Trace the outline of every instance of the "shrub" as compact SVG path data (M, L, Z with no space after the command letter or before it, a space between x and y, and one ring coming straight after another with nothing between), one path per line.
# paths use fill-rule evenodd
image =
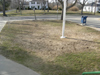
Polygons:
M51 6L50 8L49 6L49 10L52 10Z
M53 10L57 10L57 5L56 4L53 8ZM60 6L58 6L58 9L61 10L62 10L62 7Z
M55 6L51 9L56 10L57 10L57 6Z
M19 7L17 7L17 10L19 10ZM22 8L21 9L22 11Z
M32 10L29 6L28 9L28 10Z
M25 7L25 10L28 10L28 7Z
M82 9L82 5L77 5L78 9L81 10Z
M57 9L62 10L62 8L60 7Z
M69 11L79 11L78 7L75 6L71 8L70 7Z
M0 5L0 11L4 10L2 9L2 5Z

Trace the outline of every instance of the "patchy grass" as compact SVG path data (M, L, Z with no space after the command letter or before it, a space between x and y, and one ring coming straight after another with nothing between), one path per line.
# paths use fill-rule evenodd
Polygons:
M62 21L19 21L17 22L8 22L0 34L0 54L4 55L6 57L24 65L34 70L42 75L80 75L85 71L96 71L100 70L100 39L99 41L100 36L99 31L86 27L81 26L75 23L67 22L66 21L65 36L68 36L64 39L60 39L62 26Z
M18 9L16 14L16 10L13 10L15 11L10 11L5 13L9 16L34 16L34 11L32 10L24 10L20 11L23 13L21 14ZM49 15L53 15L57 14L57 11L55 10L49 10L49 11L48 13L46 9L44 13L44 10L35 10L35 12L37 16L46 14ZM67 14L73 15L72 14L76 15L80 15L81 11L67 11ZM88 12L84 12L84 15L93 15L93 13ZM61 14L62 11L60 10L59 9L58 14ZM96 13L96 15L100 15L100 13ZM1 16L2 16L2 12L0 15Z
M20 11L23 13L21 14L18 9L16 14L16 10L13 11L12 11L5 13L9 16L34 16L34 11L32 10L24 10ZM48 15L53 14L57 14L57 11L53 10L50 10L48 13L46 9L44 13L44 10L35 10L35 13L38 17L39 15L50 14ZM61 11L58 11L58 14L61 14ZM2 15L1 13L0 15Z

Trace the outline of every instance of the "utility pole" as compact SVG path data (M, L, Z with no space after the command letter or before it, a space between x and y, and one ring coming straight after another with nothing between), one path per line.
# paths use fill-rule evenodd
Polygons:
M63 19L63 23L62 30L62 34L61 38L65 38L64 34L65 28L66 15L66 0L64 0L64 6Z

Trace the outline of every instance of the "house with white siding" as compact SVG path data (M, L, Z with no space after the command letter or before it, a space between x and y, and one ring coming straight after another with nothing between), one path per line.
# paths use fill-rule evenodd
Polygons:
M97 0L96 4L95 2L92 2L90 5L90 3L85 5L83 9L83 11L90 12L95 12L93 11L100 12L100 0Z
M29 1L29 7L31 8L40 9L44 8L47 9L48 7L48 2L43 0L31 0L33 1Z
M96 7L94 3L94 5L90 4L88 4L84 6L83 11L90 12L95 12L93 11L100 12L100 4L96 4Z

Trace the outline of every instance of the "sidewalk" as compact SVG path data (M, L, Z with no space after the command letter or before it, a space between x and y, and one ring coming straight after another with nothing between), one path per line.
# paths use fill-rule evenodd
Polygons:
M0 56L0 75L41 75L39 74L34 71L33 71L30 69L22 65L8 59L1 55ZM2 29L4 27L7 22L8 21L0 21L0 33Z
M8 21L0 21L0 33L1 31L7 22Z
M33 71L30 69L22 65L12 61L0 55L0 75L40 75L34 71Z

